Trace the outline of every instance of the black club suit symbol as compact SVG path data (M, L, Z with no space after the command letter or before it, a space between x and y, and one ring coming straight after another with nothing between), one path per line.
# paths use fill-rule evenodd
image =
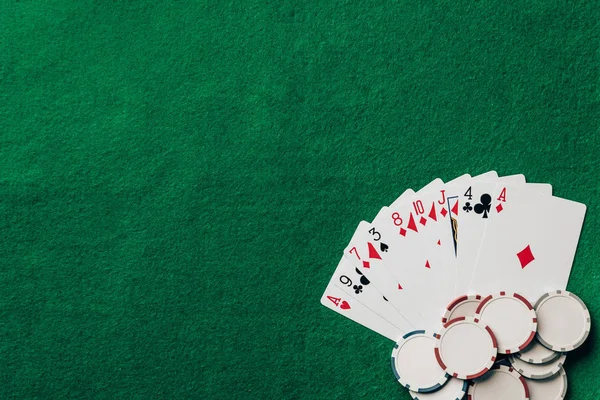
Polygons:
M471 211L472 211L473 207L471 206L470 202L466 202L463 208L463 210L467 213Z
M491 196L488 194L483 194L480 199L480 203L476 204L474 208L474 211L478 214L483 214L481 218L488 218L488 214L490 210L491 206Z

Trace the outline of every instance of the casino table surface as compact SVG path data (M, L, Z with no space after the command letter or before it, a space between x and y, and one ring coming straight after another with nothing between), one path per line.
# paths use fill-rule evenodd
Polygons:
M462 174L496 170L501 175L524 173L530 182L551 182L555 194L589 205L569 287L587 303L594 321L600 314L598 258L600 122L600 9L596 2L534 1L269 1L128 1L124 2L16 0L0 4L0 346L0 399L410 399L392 375L389 359L393 343L321 306L318 301L359 220L369 220L407 188L417 189L437 177L448 180ZM570 400L600 398L598 338L594 322L588 344L567 359Z

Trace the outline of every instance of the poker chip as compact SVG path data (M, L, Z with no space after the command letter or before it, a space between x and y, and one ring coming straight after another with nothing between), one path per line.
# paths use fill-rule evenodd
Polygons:
M557 374L562 368L566 359L566 354L563 353L555 360L545 364L529 364L511 355L509 356L509 360L513 368L522 375L527 378L537 380L549 378Z
M457 298L450 303L446 308L444 314L442 318L442 323L444 324L449 321L458 317L464 316L467 317L473 317L477 308L481 301L482 296L478 295L464 295Z
M543 295L535 304L535 308L539 324L537 338L541 344L549 349L559 352L564 352L573 350L581 346L588 337L591 327L591 321L589 312L586 306L579 297L567 291L562 290L558 290Z
M537 329L537 319L535 311L529 302L522 296L516 293L509 293L504 291L497 294L488 296L482 300L476 311L475 318L491 328L498 342L498 353L505 354L511 354L523 350L534 339Z
M530 400L529 389L524 377L523 377L511 367L501 365L491 370L482 377L472 381L468 389L468 400Z
M468 387L468 381L463 380L454 378L450 378L446 384L439 390L434 392L426 393L420 393L409 391L413 399L414 400L458 400L463 399L467 391Z
M474 317L459 317L446 323L436 338L434 346L435 357L440 367L453 377L461 379L473 379L486 373L494 364L497 354L497 344L496 339L489 327L479 322Z
M526 382L529 389L530 396L530 400L564 400L566 396L567 386L568 386L566 373L563 367L559 372L552 377L540 380L525 379Z
M560 357L561 353L551 350L544 346L535 338L526 348L519 352L514 354L514 356L528 363L533 364L544 364L552 361ZM539 318L538 320L538 332L539 330Z
M436 334L423 330L418 330L406 334L402 338L394 347L391 358L391 362L393 373L400 384L411 391L419 393L427 393L437 391L447 382L450 377L439 365L432 350L435 340Z

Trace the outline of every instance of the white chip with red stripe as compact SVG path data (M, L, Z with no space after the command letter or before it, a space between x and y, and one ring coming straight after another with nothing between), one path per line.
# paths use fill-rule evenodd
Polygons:
M476 294L471 295L464 295L453 300L446 308L442 317L442 323L444 324L453 319L464 316L465 317L474 317L477 308L481 301L482 297Z
M447 374L460 379L473 379L486 373L494 364L497 354L497 345L495 337L490 328L471 317L459 317L446 323L436 338L434 345L435 356L439 365Z
M516 293L500 292L499 294L491 295L484 298L478 307L476 313L475 318L480 320L484 324L489 326L494 333L498 342L498 353L503 354L510 354L518 352L522 350L528 346L534 338L537 330L537 319L535 311L529 301L522 296Z

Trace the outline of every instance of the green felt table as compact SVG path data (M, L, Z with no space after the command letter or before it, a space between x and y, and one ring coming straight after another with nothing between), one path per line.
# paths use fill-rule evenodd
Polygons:
M464 173L478 174L493 169L502 175L524 173L529 181L552 183L555 195L586 203L588 211L569 285L589 306L593 319L599 317L598 272L600 109L599 82L600 8L596 2L541 1L261 1L6 1L0 7L0 398L45 399L410 399L391 374L389 359L393 343L319 305L320 296L359 220L369 220L408 187L418 188L437 177L447 180ZM584 348L568 358L569 400L599 399L598 335L593 333Z

